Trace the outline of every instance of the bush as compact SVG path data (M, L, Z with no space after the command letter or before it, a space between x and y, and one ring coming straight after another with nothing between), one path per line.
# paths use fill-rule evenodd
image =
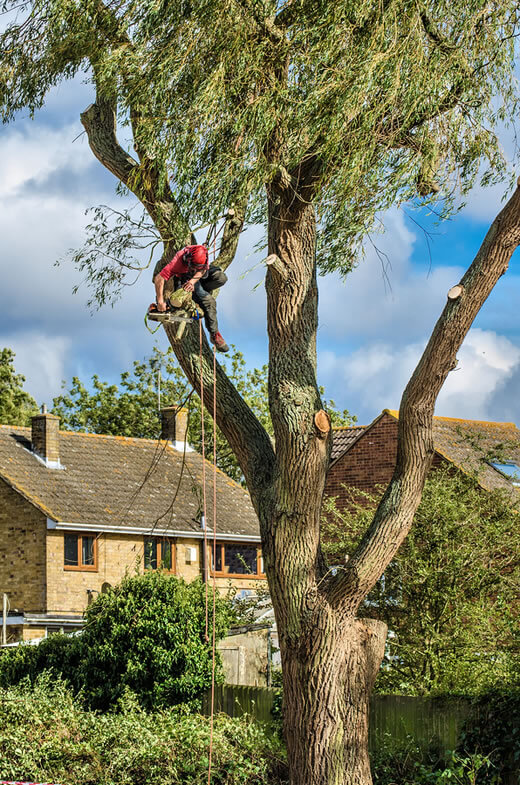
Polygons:
M506 694L497 692L480 697L474 701L472 716L468 719L462 732L459 747L461 754L478 753L488 755L495 767L497 772L505 782L509 776L518 775L520 768L520 692L516 691Z
M199 785L207 780L210 720L199 715L189 715L181 707L150 713L144 712L136 698L127 690L119 702L119 711L100 715L83 709L62 680L52 683L48 673L31 685L27 682L0 693L0 776L7 779L41 782L67 782L79 785ZM212 785L280 785L284 780L285 766L280 745L252 721L217 715L213 726Z
M478 782L482 785L495 785L497 781L497 770L488 756L478 753L460 754L456 752L448 752L443 758L433 751L421 748L411 736L397 746L389 736L387 740L371 757L374 785L436 785L443 785L448 782L452 785L474 785Z
M79 636L52 635L37 646L27 645L5 650L0 657L0 686L7 687L27 677L33 682L44 669L64 678L76 693L81 693L87 707L102 710L115 706L127 687L133 691L144 708L152 709L198 699L211 683L212 655L210 618L209 641L205 640L205 616L204 587L200 581L189 582L155 571L124 579L118 587L96 599L85 612L85 628ZM216 614L216 640L225 634L231 613L229 603L217 597ZM221 663L217 653L216 680L222 680Z

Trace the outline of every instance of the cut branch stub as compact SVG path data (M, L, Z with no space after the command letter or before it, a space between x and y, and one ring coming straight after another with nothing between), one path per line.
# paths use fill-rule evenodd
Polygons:
M275 254L270 254L264 261L265 265L275 270L283 279L287 279L288 275L287 269L285 265L279 257Z
M314 419L315 425L319 432L320 437L323 438L330 431L331 423L329 415L323 409L316 412Z
M448 291L447 296L449 300L454 300L458 299L462 295L464 291L464 287L459 284L454 286Z

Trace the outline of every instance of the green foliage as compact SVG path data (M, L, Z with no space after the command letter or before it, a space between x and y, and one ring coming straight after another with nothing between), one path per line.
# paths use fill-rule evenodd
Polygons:
M473 711L462 732L459 747L461 754L487 754L505 783L520 771L520 691L515 691L504 691L483 695L474 701Z
M207 779L210 728L208 718L188 714L180 709L167 709L153 713L145 713L130 692L124 692L117 713L101 714L85 711L61 681L51 682L47 674L30 686L26 684L0 692L0 756L2 776L8 779L41 782L68 782L77 785L156 785L161 782L170 785L199 785ZM215 719L213 738L212 781L217 785L281 785L285 766L279 742L254 723L246 719L232 719L220 714Z
M44 669L64 678L91 708L105 710L116 705L126 690L132 690L142 706L149 709L189 702L199 698L211 683L212 659L212 615L210 607L209 640L205 639L205 610L204 587L200 580L189 583L157 571L150 571L142 575L125 578L117 588L98 597L85 611L85 627L79 636L52 635L37 646L24 645L13 649L4 650L0 656L0 686L6 687L27 677L33 682ZM217 597L215 632L217 641L225 634L231 617L230 604ZM217 654L216 679L222 679L220 659Z
M130 690L124 691L115 712L101 714L88 711L75 698L64 682L48 673L39 676L32 684L27 681L15 687L0 690L0 758L3 776L10 779L53 782L73 782L77 785L156 785L159 781L175 785L198 785L207 778L209 739L209 719L189 712L182 706L146 713ZM500 755L504 756L502 740L494 734L498 726L489 733L484 723L494 715L491 704L479 727L472 726L480 748L450 753L444 756L422 748L410 737L397 745L389 735L371 755L374 785L474 785L498 785L506 771L501 765ZM281 785L287 781L285 754L278 736L248 718L232 719L221 713L215 717L213 741L212 781L221 785ZM492 739L497 745L496 754L490 756L481 749L488 749ZM519 704L509 722L509 732L513 728Z
M14 363L15 353L8 348L3 348L0 352L0 424L28 426L32 416L38 413L38 408L36 402L23 388L25 377L15 372Z
M506 684L518 685L520 677L520 633L518 627L518 586L520 582L520 535L517 512L509 496L499 491L483 491L472 478L451 470L437 470L430 473L412 529L396 557L367 599L363 613L383 619L390 628L385 659L377 683L379 692L398 692L406 694L450 693L475 694ZM325 506L323 537L331 562L341 564L370 521L377 499L356 493L350 510L341 512L330 499Z
M349 272L367 232L372 231L379 212L397 203L439 191L440 209L447 214L453 206L456 187L466 192L476 178L481 161L488 162L484 182L502 178L506 166L493 129L517 114L518 94L513 72L515 39L518 33L518 6L515 0L423 0L414 4L405 0L280 3L276 0L204 0L157 4L156 0L123 0L117 4L55 0L3 0L1 10L22 9L0 37L0 117L8 123L19 110L39 110L50 87L81 71L94 75L98 96L117 105L121 123L132 125L134 147L141 152L142 164L131 173L129 186L142 195L157 171L167 173L162 183L174 183L176 204L190 225L221 215L224 208L249 196L249 220L265 218L265 189L311 187L321 232L321 269ZM123 262L130 226L115 228L121 239L109 243L118 262L112 270L118 287L133 264ZM110 269L106 267L91 278L95 287ZM180 223L176 209L172 221Z
M495 785L499 782L497 776L498 772L489 757L480 753L460 754L452 751L441 757L435 752L423 749L410 737L397 745L389 735L371 756L374 785L443 785L447 783L454 785Z
M139 362L134 362L132 372L122 372L120 385L110 384L93 375L91 390L77 377L73 377L71 388L54 399L52 412L60 417L61 429L141 438L158 438L160 431L157 390L159 373L161 377L161 406L176 405L188 398L189 414L188 441L201 453L202 447L200 398L190 395L189 387L170 346L165 353L154 347L152 355ZM267 379L267 366L248 371L242 352L234 350L230 357L222 361L228 375L267 431L272 435L272 428L268 406ZM217 466L236 481L242 481L242 474L237 461L221 431L217 427ZM332 400L326 403L334 425L347 425L355 421L346 410L339 412ZM212 434L213 420L205 409L204 424L206 436ZM213 461L213 440L206 438L206 457Z

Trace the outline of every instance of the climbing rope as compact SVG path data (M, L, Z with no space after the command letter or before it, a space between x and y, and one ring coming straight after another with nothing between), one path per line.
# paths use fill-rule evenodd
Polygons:
M208 785L210 785L212 765L214 717L215 681L216 657L216 587L217 509L217 476L216 453L216 348L214 345L213 350L213 485L213 517L212 568L212 640L211 644L212 654L211 689L210 728L210 734L208 760ZM204 417L203 345L202 322L199 322L199 352L200 374L201 422L202 459L202 480L204 527L204 548L206 569L205 582L205 640L209 643L209 609L208 586L209 581L208 568L208 544L206 519L207 511L206 474L205 457L206 451Z
M208 596L208 559L207 536L207 514L206 491L205 441L204 406L203 358L202 348L203 344L202 320L199 323L199 354L200 376L201 421L202 462L203 509L204 527L203 529L205 562L205 641L209 642L209 637L208 633L209 629Z
M217 477L216 454L216 348L214 345L213 350L213 573L212 578L213 600L212 654L211 702L210 719L210 736L209 751L208 774L208 785L210 785L213 741L214 717L215 677L216 649L216 574L216 539L217 517Z

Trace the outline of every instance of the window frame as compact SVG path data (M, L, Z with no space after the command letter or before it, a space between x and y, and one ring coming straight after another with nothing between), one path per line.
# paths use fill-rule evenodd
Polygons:
M213 545L208 543L209 558L210 566L210 576L251 580L266 580L265 572L260 571L263 564L263 558L260 543L252 542L244 542L222 541L217 540L216 548L221 550L221 563L223 567L223 571L215 571L213 561ZM248 547L256 547L257 555L257 569L256 573L233 573L225 571L226 566L225 561L225 550L226 546L234 546L238 547L241 545Z
M170 537L150 536L143 538L143 568L145 572L149 570L162 570L167 573L172 574L177 574L176 568L177 566L177 557L176 538ZM171 562L172 562L170 570L164 566L150 567L146 567L146 546L148 541L157 541L157 564L162 565L162 542L166 540L170 543L172 557Z
M98 537L95 533L79 532L64 532L63 545L63 557L64 561L63 568L67 571L81 571L98 572ZM78 565L69 565L65 564L65 538L68 536L77 536L77 551ZM86 565L82 563L83 541L84 536L93 538L93 565Z

